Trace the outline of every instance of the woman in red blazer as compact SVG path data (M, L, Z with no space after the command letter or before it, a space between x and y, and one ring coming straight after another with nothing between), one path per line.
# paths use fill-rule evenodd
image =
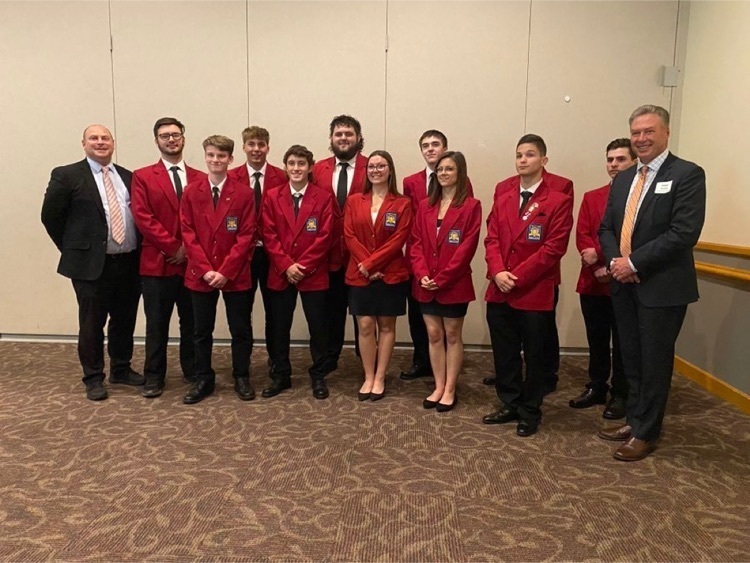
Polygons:
M399 194L393 161L387 151L374 151L368 158L366 183L363 193L350 195L346 203L344 215L344 241L350 253L345 276L346 284L350 286L349 305L351 314L356 317L359 330L359 344L365 379L358 394L360 401L381 399L385 392L385 373L394 348L396 317L406 315L409 269L402 250L411 229L412 211L409 199Z
M422 201L416 215L409 255L413 272L413 295L420 303L428 334L431 365L435 380L435 390L423 402L424 409L435 408L439 412L449 412L457 403L456 386L463 359L462 329L469 302L475 300L470 264L478 245L481 223L481 203L468 195L467 167L463 153L450 151L443 154L436 164L438 186L429 198Z

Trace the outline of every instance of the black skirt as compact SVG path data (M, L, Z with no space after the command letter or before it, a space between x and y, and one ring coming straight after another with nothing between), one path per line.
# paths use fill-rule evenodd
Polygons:
M468 303L448 304L442 304L435 300L427 303L420 303L420 310L423 315L429 315L447 318L461 318L466 316L468 308Z
M349 307L351 315L360 316L378 316L389 317L402 316L406 314L406 300L410 285L408 281L392 284L388 284L379 279L366 286L349 286Z

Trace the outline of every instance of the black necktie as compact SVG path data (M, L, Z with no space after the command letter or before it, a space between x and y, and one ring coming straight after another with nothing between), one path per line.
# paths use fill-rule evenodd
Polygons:
M256 172L253 174L254 182L253 187L255 200L256 214L259 215L261 206L261 189L260 182L261 172Z
M216 208L219 200L219 188L215 186L213 188L212 186L213 199L213 203L214 209Z
M173 174L173 178L177 197L178 201L181 199L183 188L180 177L178 173L179 167L177 166L173 166L169 169Z
M299 212L301 201L303 194L301 193L295 193L297 194L293 194L294 212L295 218L297 218Z
M521 203L519 211L519 216L521 216L522 215L525 208L533 194L533 193L527 190L522 190L520 194L522 199L522 203Z
M340 209L343 210L347 196L348 190L348 178L347 169L349 165L347 162L340 162L341 169L338 180L337 189L337 199Z
M430 173L427 195L428 199L432 196L435 191L436 187L436 172Z

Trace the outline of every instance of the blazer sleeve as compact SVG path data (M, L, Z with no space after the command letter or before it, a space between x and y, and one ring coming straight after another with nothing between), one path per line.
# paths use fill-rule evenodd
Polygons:
M131 197L131 209L135 223L142 236L160 252L166 255L174 255L182 245L180 241L168 232L166 228L156 219L149 201L147 188L139 174L135 173L132 178Z
M567 250L570 235L573 225L573 217L572 213L573 199L566 196L554 210L548 228L549 233L539 250L518 265L512 273L517 276L516 287L526 287L546 275L553 266L559 262Z
M271 266L279 273L284 273L288 268L294 264L294 261L285 251L279 237L278 230L277 217L271 200L275 195L263 198L261 206L262 229L260 234L266 251L271 262Z
M591 210L592 199L585 196L579 210L578 220L576 224L576 247L580 253L587 248L594 248L597 254L597 263L589 267L594 268L599 268L604 262L603 256L597 233L599 225L593 224L594 219L592 216Z
M367 259L363 261L363 265L368 272L374 272L381 271L391 261L401 253L411 230L412 218L413 213L412 210L411 202L407 200L402 200L406 203L401 207L402 218L397 227L395 232L387 239L385 243L374 251Z
M426 233L423 232L424 228L425 215L428 213L429 207L421 205L414 219L414 225L410 236L408 248L410 266L414 277L419 281L424 277L429 275L429 269L425 255L425 239Z
M498 221L497 217L498 213L496 197L487 220L487 234L484 241L485 251L485 259L488 269L487 278L491 280L499 273L506 270L502 255L501 245L499 237Z
M41 220L48 234L58 249L62 250L64 233L67 219L70 209L72 193L61 169L56 168L52 170L50 180L44 198L41 213Z
M201 277L213 269L198 239L195 225L194 214L194 208L190 192L187 189L182 199L182 205L180 206L181 232L182 237L188 259L188 266L192 269L197 269Z
M332 241L334 224L332 206L337 205L332 192L328 192L328 196L323 201L320 214L321 221L315 241L310 245L299 261L300 265L304 267L307 275L314 272L325 265Z
M705 203L706 197L705 174L702 168L695 166L676 187L672 209L670 225L668 229L632 252L629 258L638 272L648 273L659 270L660 266L669 261L673 255L693 248L699 239L705 217Z
M478 244L481 225L481 205L477 199L477 203L471 211L463 243L459 247L442 270L435 276L434 281L439 288L449 288L455 284L470 268L471 262L476 252Z
M615 186L617 179L623 174L619 174L612 185L600 226L598 230L599 239L601 251L603 255L605 264L609 265L612 259L621 256L615 228L614 210L613 201L615 198L615 190L620 188Z

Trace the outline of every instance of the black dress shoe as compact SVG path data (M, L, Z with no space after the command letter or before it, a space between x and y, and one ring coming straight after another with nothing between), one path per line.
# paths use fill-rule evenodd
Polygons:
M503 407L502 409L488 415L484 416L482 420L484 424L502 424L517 420L519 420L518 412L507 407Z
M104 400L108 398L108 394L107 390L103 387L103 381L99 380L95 380L86 382L86 395L88 400L95 401L99 401Z
M110 384L121 384L133 386L139 386L144 384L145 380L144 376L130 369L128 371L120 374L110 374L109 380Z
M154 398L158 397L163 393L164 387L164 382L159 380L148 380L145 384L143 389L141 395L146 398Z
M414 364L408 371L402 371L400 374L400 379L405 380L413 380L421 377L425 377L432 376L431 370L427 367Z
M536 433L538 429L538 422L534 421L522 420L518 423L516 430L517 435L523 437L527 437L532 435Z
M370 398L371 393L368 393L358 392L357 397L358 395L358 400L361 402L369 400Z
M436 408L438 404L438 401L432 401L428 399L424 399L423 402L423 408L425 409L429 409Z
M214 384L203 381L197 381L186 395L184 396L183 401L184 404L195 404L201 401L213 393L214 389Z
M369 396L370 401L377 401L382 399L385 395L385 389L383 392L379 393L370 393Z
M569 401L569 405L571 408L580 409L589 408L598 404L604 404L606 401L606 396L595 392L593 389L587 388L576 398Z
M329 395L329 391L326 383L324 379L317 379L312 381L312 393L315 399L326 399Z
M626 414L626 407L624 401L617 399L611 399L607 404L603 412L603 418L610 420L616 420L620 419L625 418Z
M453 402L449 404L438 402L436 406L436 412L441 413L451 411L457 405L459 397L455 396Z
M482 383L485 385L490 386L494 386L496 383L496 377L492 376L494 377L487 377L483 378Z
M248 377L238 377L235 381L234 389L240 400L247 401L255 399L255 391Z
M273 397L285 390L291 388L291 382L286 380L273 380L270 386L262 390L262 397L267 398Z

